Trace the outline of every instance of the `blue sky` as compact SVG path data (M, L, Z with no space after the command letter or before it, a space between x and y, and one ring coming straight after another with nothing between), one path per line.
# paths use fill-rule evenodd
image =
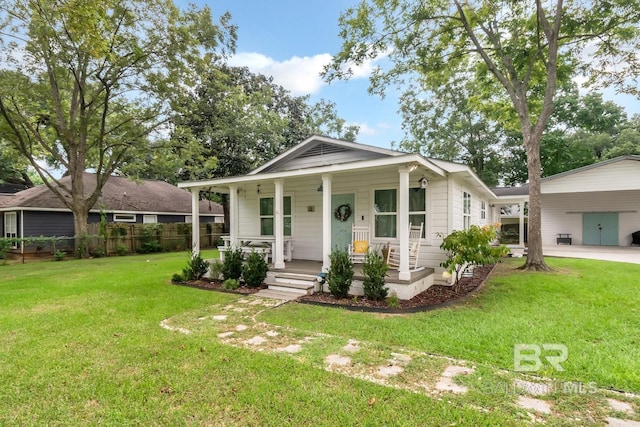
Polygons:
M340 48L341 40L338 36L338 19L341 12L358 3L358 0L328 0L320 1L298 0L196 0L197 5L209 4L215 17L228 10L231 14L233 23L238 26L238 41L236 55L229 61L232 65L247 66L254 72L273 76L275 82L290 90L295 95L311 95L312 102L322 98L335 103L339 114L349 124L356 124L361 127L357 142L390 148L392 141L400 141L403 135L396 94L390 91L385 98L367 94L369 67L362 67L349 81L335 81L330 84L325 83L319 75L322 68ZM640 102L633 97L616 95L612 90L604 90L604 99L612 100L625 108L628 114L640 113Z

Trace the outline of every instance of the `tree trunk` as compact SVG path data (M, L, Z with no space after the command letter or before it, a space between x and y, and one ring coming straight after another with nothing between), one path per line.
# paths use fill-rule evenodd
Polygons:
M541 178L540 141L541 135L534 134L529 130L523 132L523 140L527 154L527 165L529 181L528 229L528 248L526 262L521 269L540 271L550 271L544 260L542 245L541 228L541 186L540 182Z
M88 233L88 212L81 200L80 204L75 202L73 211L74 223L74 230L75 234L74 237L75 253L78 258L89 258Z

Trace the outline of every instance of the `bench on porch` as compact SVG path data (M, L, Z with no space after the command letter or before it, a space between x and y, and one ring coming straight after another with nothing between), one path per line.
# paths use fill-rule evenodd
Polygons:
M571 234L569 233L559 233L558 232L556 241L558 246L560 243L572 245L572 241Z

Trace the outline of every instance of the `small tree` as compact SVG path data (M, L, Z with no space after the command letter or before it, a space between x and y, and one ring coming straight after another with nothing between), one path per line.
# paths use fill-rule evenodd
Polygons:
M225 255L222 268L222 273L224 280L231 279L239 280L242 274L243 253L239 247L235 249L230 249L225 252Z
M349 255L345 250L333 249L329 256L331 264L327 276L327 282L331 294L338 298L343 298L348 296L349 289L353 279L353 264L350 259Z
M184 280L199 280L206 274L210 267L209 263L205 260L198 254L194 256L191 252L187 265L183 270L183 276Z
M500 258L508 253L508 248L502 245L496 246L489 244L497 238L497 231L495 227L491 226L485 226L481 227L473 225L467 230L457 230L445 237L440 247L447 252L448 259L440 265L445 268L451 273L455 273L455 284L457 284L459 279L460 274L468 265L479 265L492 264L498 262Z
M267 262L264 260L264 256L256 252L252 252L247 258L246 262L242 268L242 276L248 287L259 287L264 281L266 279L269 268Z
M365 297L369 299L377 301L382 300L388 295L388 290L385 286L385 278L388 266L382 256L376 252L370 251L366 255L362 270L364 278L363 283Z

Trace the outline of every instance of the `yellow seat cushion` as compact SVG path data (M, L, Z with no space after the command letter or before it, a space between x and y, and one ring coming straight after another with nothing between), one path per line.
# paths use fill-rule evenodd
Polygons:
M354 253L366 253L368 249L368 242L365 240L357 240L353 242Z

